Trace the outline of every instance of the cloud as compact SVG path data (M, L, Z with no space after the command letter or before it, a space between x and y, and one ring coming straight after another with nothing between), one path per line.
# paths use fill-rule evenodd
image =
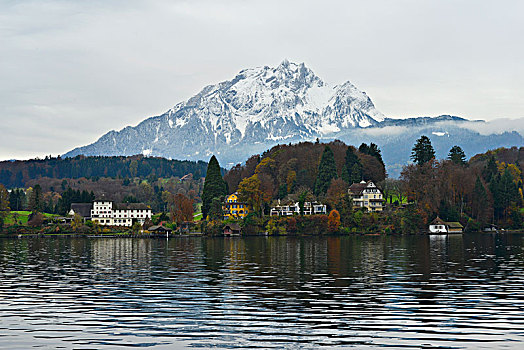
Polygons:
M386 136L396 136L401 135L406 132L408 128L404 126L386 126L388 127L376 128L370 128L362 129L363 134L375 137Z
M499 118L485 122L467 123L461 124L466 128L473 130L481 134L481 135L498 134L515 131L524 136L524 118L513 119L511 118Z

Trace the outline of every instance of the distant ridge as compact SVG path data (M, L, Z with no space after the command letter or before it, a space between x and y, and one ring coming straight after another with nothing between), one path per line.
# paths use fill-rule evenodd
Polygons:
M84 177L89 178L114 177L131 178L135 177L144 178L152 174L158 177L182 177L190 172L196 178L206 176L207 163L203 161L182 161L137 155L132 157L116 156L109 157L95 156L88 157L80 156L72 158L51 158L20 161L0 161L0 183L9 188L25 187L28 181L46 177L60 179L76 179Z

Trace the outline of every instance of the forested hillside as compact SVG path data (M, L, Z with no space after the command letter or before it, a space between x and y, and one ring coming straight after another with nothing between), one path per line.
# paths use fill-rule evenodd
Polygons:
M229 193L235 192L242 180L257 175L257 179L261 182L261 186L269 197L282 199L300 189L308 188L313 192L321 192L325 193L325 189L320 189L316 186L321 158L327 147L332 153L336 167L334 178L340 178L348 184L352 182L359 182L363 179L381 182L386 178L385 168L380 151L375 144L362 144L358 149L353 146L349 146L340 141L336 140L327 144L321 143L302 142L297 144L278 145L260 155L253 156L247 160L245 164L235 166L225 175L224 179L228 185ZM331 179L321 182L329 186Z
M425 226L438 215L445 221L460 221L468 230L476 230L481 229L487 224L496 224L505 228L522 229L523 225L522 209L523 203L523 178L522 165L524 161L524 148L501 148L476 155L466 162L464 156L453 157L453 151L454 147L450 152L450 156L445 160L426 159L404 167L401 177L401 181L409 200L416 204L417 212L416 219L421 221L419 226Z
M96 178L108 177L113 178L144 178L148 177L159 178L181 177L191 173L195 179L205 176L207 163L202 161L195 162L191 161L169 160L164 158L137 156L128 157L120 156L107 157L97 156L91 157L79 156L72 158L50 158L21 161L8 161L0 162L0 183L9 188L25 187L32 180L37 180L41 178L63 179Z

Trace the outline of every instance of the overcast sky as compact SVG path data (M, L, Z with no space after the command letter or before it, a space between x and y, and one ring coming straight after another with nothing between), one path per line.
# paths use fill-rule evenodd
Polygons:
M91 143L107 131L138 123L147 117L160 114L196 93L206 85L233 78L238 71L248 67L277 65L285 58L295 62L304 62L327 83L336 84L349 80L370 96L379 110L390 117L429 116L451 114L473 119L524 118L524 1L441 0L383 1L364 0L354 1L234 1L135 1L131 0L113 1L20 1L0 0L0 160L62 154L74 147Z

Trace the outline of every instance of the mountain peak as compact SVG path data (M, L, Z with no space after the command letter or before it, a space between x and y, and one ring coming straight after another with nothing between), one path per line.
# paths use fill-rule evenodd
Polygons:
M289 67L290 63L290 62L287 58L283 58L285 59L280 63L279 67Z
M340 86L332 86L327 84L303 63L295 63L285 59L277 66L265 66L241 70L233 79L207 86L197 94L186 101L180 102L167 112L159 116L147 119L135 127L129 127L117 132L106 134L94 144L68 152L68 156L79 154L134 154L141 153L149 155L183 159L206 159L209 155L232 151L231 147L242 147L246 149L261 144L296 141L324 136L335 135L345 129L360 128L376 125L383 119L383 115L377 110L367 95L348 81Z

